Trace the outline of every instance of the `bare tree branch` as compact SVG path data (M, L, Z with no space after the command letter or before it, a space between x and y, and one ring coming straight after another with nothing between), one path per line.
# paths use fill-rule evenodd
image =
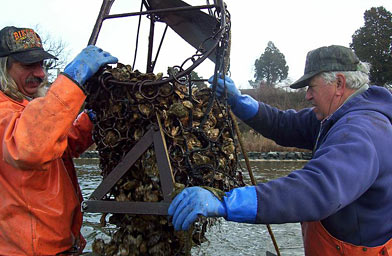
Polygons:
M47 32L43 32L39 25L36 25L34 29L40 36L45 50L59 59L57 60L53 59L49 59L44 62L45 69L48 73L48 79L51 83L57 76L60 70L64 69L64 68L68 62L68 59L71 51L66 48L68 47L67 43L60 38L55 38Z

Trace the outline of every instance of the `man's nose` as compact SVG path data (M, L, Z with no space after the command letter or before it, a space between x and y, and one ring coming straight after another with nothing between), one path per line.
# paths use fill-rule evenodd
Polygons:
M42 78L42 80L45 76L45 72L44 67L42 63L37 63L33 65L33 75L36 77Z

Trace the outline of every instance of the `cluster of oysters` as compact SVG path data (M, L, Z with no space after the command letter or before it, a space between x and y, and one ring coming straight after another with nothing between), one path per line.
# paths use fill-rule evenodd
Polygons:
M107 67L89 81L86 87L87 92L86 107L95 111L96 119L94 125L93 136L99 155L102 174L104 179L122 160L152 125L157 126L159 120L164 136L176 187L204 186L219 191L228 191L235 187L244 186L243 178L237 167L236 142L227 106L216 99L212 89L203 84L195 84L189 75L166 82L162 74L143 73L132 70L131 66L118 63L116 68ZM175 232L168 216L124 214L112 214L109 218L109 222L115 225L116 229L109 242L97 238L93 244L93 253L101 255L189 255L192 247L205 241L205 233L213 222L204 218L199 218L189 232ZM154 149L150 147L117 183L109 192L108 199L119 201L131 201L158 202L163 200L161 185ZM169 75L173 75L173 69L169 70Z

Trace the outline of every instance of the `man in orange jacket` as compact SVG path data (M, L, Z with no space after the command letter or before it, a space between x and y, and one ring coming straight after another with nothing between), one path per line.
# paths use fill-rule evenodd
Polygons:
M82 217L80 206L82 198L72 159L80 154L92 144L92 123L86 113L78 114L86 97L83 85L103 65L118 62L116 58L94 46L88 46L69 64L45 94L43 84L46 76L43 66L43 60L57 58L43 50L41 38L30 28L5 27L0 32L0 142L0 192L1 196L0 219L0 255L48 255L81 253L85 245L85 241L80 232Z

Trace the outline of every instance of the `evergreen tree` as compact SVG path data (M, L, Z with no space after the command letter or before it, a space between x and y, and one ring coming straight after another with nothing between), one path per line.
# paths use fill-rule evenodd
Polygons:
M268 45L265 49L264 53L259 57L261 58L255 60L255 83L251 86L256 87L256 85L261 83L263 81L269 86L273 86L277 83L287 78L289 68L286 64L285 56L279 50L273 43L269 40Z
M385 86L392 83L392 13L387 11L384 7L374 7L369 10L365 11L364 16L365 24L353 34L351 46L361 61L365 61L371 64L372 66L370 73L370 78L372 83L382 86Z

